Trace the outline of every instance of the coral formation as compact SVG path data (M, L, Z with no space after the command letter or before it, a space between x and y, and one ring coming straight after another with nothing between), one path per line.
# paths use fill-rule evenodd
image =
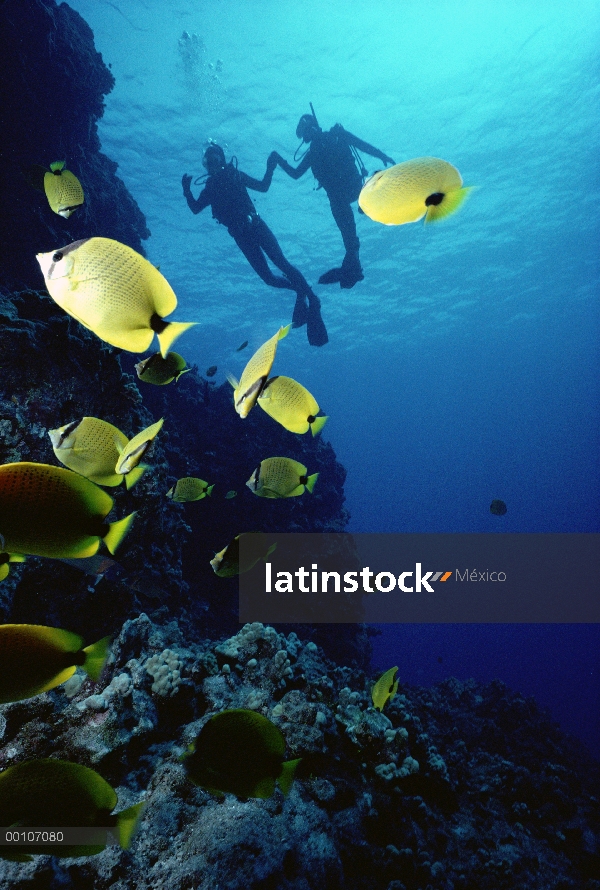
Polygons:
M145 817L129 851L110 846L96 857L55 861L43 856L28 864L0 863L0 874L17 890L39 881L50 888L88 886L100 887L257 888L269 887L298 890L321 887L422 890L512 890L516 882L533 890L597 890L600 828L597 800L600 784L597 767L567 746L561 734L535 706L497 681L484 686L450 679L429 690L404 687L382 714L373 708L370 697L372 677L334 664L315 643L255 622L221 642L192 642L175 620L159 626L143 614L123 625L100 683L85 678L70 698L63 686L34 699L2 707L5 725L0 767L34 756L53 756L93 766L118 790L120 807L146 801ZM179 759L210 717L228 708L252 708L272 720L285 734L288 758L302 757L290 795L243 801L229 795L220 800L190 782Z

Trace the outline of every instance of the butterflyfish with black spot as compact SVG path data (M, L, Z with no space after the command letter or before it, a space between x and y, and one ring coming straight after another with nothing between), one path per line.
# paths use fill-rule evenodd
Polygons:
M0 624L0 703L14 702L26 699L59 686L74 674L77 667L81 666L92 680L98 681L108 655L110 636L86 647L83 638L78 635L59 628L27 624Z
M234 388L234 404L236 412L244 419L256 402L259 395L267 380L273 364L279 340L283 339L289 332L291 324L284 327L280 327L277 333L259 347L248 362L245 367L239 382L232 375L228 375L228 380Z
M142 382L149 383L156 385L166 385L173 381L177 381L181 375L192 369L186 367L187 363L185 359L179 354L174 352L169 352L164 359L159 352L134 365L138 377Z
M424 217L424 223L432 223L450 215L458 209L472 188L463 187L461 173L451 164L435 157L422 157L401 163L377 172L365 182L358 199L359 208L373 220L388 225L400 225L417 221Z
M48 432L55 455L62 464L98 484L113 487L125 482L128 489L134 485L146 469L144 465L134 465L132 460L127 460L133 441L135 456L138 464L143 453L141 446L145 443L150 443L162 425L162 421L152 425L138 434L138 441L130 440L116 427L101 419L87 416L79 420ZM117 472L117 464L125 469Z
M72 172L66 169L65 162L60 161L52 163L49 171L45 172L43 180L44 191L51 209L57 214L68 219L73 212L84 203L84 193L80 181Z
M371 695L374 707L381 712L388 701L396 695L398 687L398 682L396 675L398 671L398 667L393 667L387 671L377 680L372 689Z
M0 772L0 811L4 826L62 828L67 827L98 829L85 844L70 844L32 843L14 848L0 847L0 857L24 862L30 859L29 854L50 854L55 856L70 857L95 855L104 849L107 841L106 830L110 829L123 849L128 848L143 811L144 803L139 803L117 813L112 812L118 804L117 792L95 770L72 762L50 758L23 761Z
M118 348L132 352L146 352L157 334L161 354L164 358L175 340L195 323L170 322L164 318L176 309L177 299L169 283L153 264L126 245L108 238L94 237L72 243L55 251L36 255L50 296L65 311L106 342Z
M251 532L238 535L209 562L217 576L222 577L232 577L250 571L261 559L265 560L277 547L276 542L270 545L267 536L261 532ZM240 539L244 539L241 553L240 551Z
M307 475L307 468L299 462L286 457L273 457L262 460L246 484L253 493L261 497L272 498L280 498L300 496L304 493L305 489L312 493L319 474Z
M277 783L285 796L289 793L300 758L284 761L286 746L285 739L280 729L262 714L246 709L230 709L214 715L205 723L195 741L181 759L191 781L218 796L228 792L242 798L268 798L273 795Z
M168 491L166 496L170 498L175 502L180 503L195 501L199 500L211 495L214 485L210 485L205 481L196 477L183 477L178 480L176 484Z
M303 434L307 432L310 427L313 437L320 432L328 418L327 416L318 417L319 406L312 394L294 379L284 376L278 376L268 379L258 398L258 405L270 416L288 430L294 433Z
M105 521L115 502L109 495L90 480L68 469L30 462L19 462L0 466L0 531L5 543L4 549L10 553L58 558L77 558L95 555L102 540L113 555L132 525L135 513L113 522Z

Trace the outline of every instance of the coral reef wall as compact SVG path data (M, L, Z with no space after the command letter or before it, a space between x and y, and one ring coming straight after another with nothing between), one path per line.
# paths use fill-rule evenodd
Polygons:
M207 634L230 633L237 625L237 585L235 579L216 578L209 560L239 532L260 529L307 531L343 530L347 521L343 492L345 473L330 447L318 438L292 436L257 410L243 423L233 410L230 386L216 388L194 371L183 376L180 382L163 388L138 383L133 366L138 358L109 347L58 308L44 292L36 255L90 235L111 237L142 252L142 239L149 237L143 214L115 172L116 164L101 153L97 124L115 80L95 48L92 30L68 5L49 0L7 1L0 5L0 68L4 84L1 109L3 129L0 170L3 180L0 232L12 249L0 272L0 461L28 460L56 464L47 431L86 416L101 417L131 436L161 416L166 423L153 450L151 471L130 491L111 489L117 517L136 509L137 519L119 556L119 565L101 575L79 563L75 566L48 560L29 559L25 566L15 568L0 590L0 614L3 620L67 626L87 636L118 632L121 624L141 611L186 615L189 624ZM321 474L315 496L267 503L249 493L244 484L262 457L287 453ZM44 193L33 188L26 173L32 165L47 166L62 159L83 183L86 201L68 220L52 212ZM214 496L200 503L179 506L166 499L166 492L181 475L197 475L217 484ZM351 645L347 656L364 660L367 649L358 629L329 635L341 658L344 638ZM238 498L225 500L227 489L238 489Z
M130 492L123 486L107 490L115 501L114 515L119 518L135 510L137 519L118 554L118 563L99 579L88 573L85 559L68 565L60 561L29 558L23 566L14 566L7 580L0 585L0 617L5 621L65 626L86 636L117 632L126 619L135 617L141 610L179 616L196 633L213 636L231 633L238 623L237 578L217 578L209 564L212 557L242 531L342 531L347 521L343 492L345 473L329 444L318 438L294 436L257 409L243 421L234 413L229 383L217 388L193 370L163 388L141 383L122 368L132 368L136 358L110 347L58 309L49 296L29 290L0 299L0 463L27 460L58 465L47 432L88 415L110 421L130 437L163 416L166 421L146 460L150 467ZM277 501L255 497L244 484L262 457L278 454L290 455L321 475L313 495ZM362 630L346 626L330 632L312 630L321 643L325 632L336 657L364 660L365 649ZM215 486L212 496L187 504L176 504L165 496L179 476L199 476ZM224 497L232 488L239 493L233 499Z
M97 124L104 111L104 98L113 88L114 78L95 48L92 31L80 15L64 3L58 4L53 0L6 0L0 7L0 80L3 85L0 107L0 171L2 194L0 206L0 240L10 247L10 259L5 258L0 286L8 288L41 286L40 274L35 255L93 234L117 239L142 252L142 240L149 237L144 216L122 182L116 175L117 165L100 151ZM64 161L81 181L86 198L85 204L67 220L50 211L45 195L30 185L25 174L32 164L48 167L53 161Z

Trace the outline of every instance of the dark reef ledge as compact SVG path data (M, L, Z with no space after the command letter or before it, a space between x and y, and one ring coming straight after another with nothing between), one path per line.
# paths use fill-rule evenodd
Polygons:
M118 566L99 579L70 563L34 558L14 567L0 587L0 621L57 625L81 633L89 643L108 633L115 635L109 661L97 684L78 671L64 686L25 701L0 706L0 770L30 758L55 756L93 767L118 791L118 811L144 799L147 808L129 851L111 845L97 856L68 859L37 855L29 864L0 860L0 887L22 890L422 890L600 890L600 769L534 705L497 681L486 685L449 679L428 690L402 686L382 715L371 706L367 634L360 625L276 627L237 624L236 579L217 579L208 562L237 532L249 530L339 531L345 528L344 470L323 438L292 436L257 408L243 421L233 412L229 385L217 387L194 371L165 388L142 386L132 373L134 357L108 346L64 313L42 292L35 254L93 233L113 237L139 250L148 234L143 215L99 147L96 125L114 80L95 49L91 29L69 6L49 0L7 0L0 4L0 68L3 83L0 232L8 252L0 272L0 462L28 460L56 463L46 431L87 415L105 418L130 436L163 415L166 419L148 460L151 468L132 490L111 489L117 518L135 509L139 514L119 553ZM179 757L207 719L224 708L258 709L282 728L290 758L303 757L289 796L277 790L270 800L218 799L188 782ZM244 485L260 458L281 453L297 458L320 477L313 496L270 502L253 496ZM67 221L53 215L21 175L21 167L61 159L82 176L88 202ZM193 504L175 505L164 494L181 475L197 475L216 485L212 497Z
M58 4L53 0L6 0L0 6L0 80L2 87L0 106L0 177L2 192L0 211L0 239L5 248L2 264L2 289L40 286L40 271L34 256L93 234L117 239L143 253L142 240L150 237L144 216L123 183L116 175L117 165L100 151L97 123L104 111L104 98L114 87L114 78L94 46L93 32L81 16L65 3ZM85 204L67 220L51 212L44 194L33 189L22 172L34 164L47 166L61 159L81 180L86 198Z

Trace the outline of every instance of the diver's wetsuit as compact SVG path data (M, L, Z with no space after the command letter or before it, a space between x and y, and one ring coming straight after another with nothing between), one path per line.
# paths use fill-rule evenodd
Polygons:
M351 150L351 146L379 159L385 163L393 163L392 159L374 147L345 130L339 123L325 132L316 126L311 136L309 148L298 166L294 168L277 153L273 151L272 156L286 173L294 179L299 179L309 168L327 194L332 214L341 234L346 252L341 268L331 270L319 278L320 283L340 282L340 286L348 288L364 278L359 259L359 241L356 230L356 225L351 203L357 200L364 181L357 168Z
M259 181L236 169L231 163L214 175L208 177L204 188L195 202L187 196L188 204L194 213L198 213L208 205L212 206L212 215L217 221L225 226L252 267L264 282L273 287L291 289L308 296L312 291L303 275L286 260L274 235L258 214L246 189L249 188L266 193L271 182L273 170L267 171L263 180ZM272 273L265 259L265 255L285 274L285 278Z
M294 312L293 323L296 328L309 321L308 336L312 345L324 345L328 339L320 315L320 302L301 273L287 261L273 233L258 214L246 188L266 193L270 186L275 166L273 162L267 165L267 170L262 181L249 176L229 163L207 178L205 185L197 199L193 198L185 176L182 182L187 203L194 214L201 212L206 206L211 206L213 218L225 226L252 267L263 281L270 286L294 290L298 296ZM275 275L268 266L266 256L283 272L285 277ZM319 333L311 322L320 323Z

